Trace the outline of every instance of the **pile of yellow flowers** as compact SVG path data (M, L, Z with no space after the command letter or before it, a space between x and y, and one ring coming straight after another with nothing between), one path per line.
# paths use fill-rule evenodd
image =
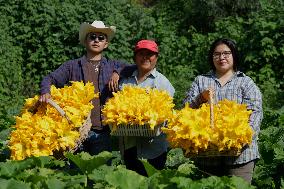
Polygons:
M238 151L246 144L251 144L253 132L249 124L249 118L251 111L247 109L245 104L237 104L235 101L223 100L214 105L214 125L210 126L210 109L209 104L204 104L198 109L192 109L187 105L179 111L176 111L174 115L168 124L168 128L163 128L163 131L167 134L167 138L172 147L176 147L184 149L186 154L197 154L205 151L212 147L216 148L220 152L231 150Z
M124 125L128 124L133 125L143 125L148 124L152 130L157 125L161 124L172 116L172 109L174 106L173 102L173 98L169 95L167 91L163 91L156 89L147 88L143 88L136 86L125 85L121 91L114 93L114 97L110 99L105 105L102 111L104 118L103 123L112 126L112 130L116 130L118 125Z
M51 85L51 92L52 100L56 102L65 112L70 119L72 123L68 123L66 118L61 116L57 110L49 104L41 105L38 108L35 114L30 111L38 100L39 96L27 99L21 113L21 115L16 117L16 125L14 126L15 130L12 131L10 136L9 147L11 151L11 159L16 160L21 160L31 156L46 156L53 155L53 152L62 150L71 149L75 146L76 140L80 137L79 128L83 123L93 107L92 103L90 101L99 95L94 93L94 86L90 83L85 84L82 82L72 82L72 85L59 89Z

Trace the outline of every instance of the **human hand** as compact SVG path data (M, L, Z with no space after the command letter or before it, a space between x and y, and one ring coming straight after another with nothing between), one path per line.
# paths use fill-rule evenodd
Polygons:
M113 72L108 84L109 88L109 90L114 92L117 91L118 91L118 82L120 77L118 73L117 72Z
M210 100L210 92L212 96L215 94L215 90L211 87L209 87L209 88L205 90L201 93L201 97L203 102L206 102Z
M52 98L50 97L52 96L48 93L44 93L46 94L42 94L40 97L39 101L43 103L48 103L48 99Z

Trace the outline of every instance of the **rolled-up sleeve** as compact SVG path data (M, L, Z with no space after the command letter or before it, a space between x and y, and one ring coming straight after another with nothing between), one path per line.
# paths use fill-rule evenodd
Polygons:
M53 72L46 76L45 76L41 82L40 89L40 94L43 94L50 93L50 89L51 85L55 85L57 87L64 87L65 84L69 81L70 69L70 63L68 62L62 65L57 69Z

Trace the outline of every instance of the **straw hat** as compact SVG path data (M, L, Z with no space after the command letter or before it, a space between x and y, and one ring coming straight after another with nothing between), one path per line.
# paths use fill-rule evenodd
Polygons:
M79 39L80 43L84 45L85 43L85 39L87 34L91 32L99 32L103 33L107 35L108 41L110 41L114 36L116 29L116 27L114 26L106 27L104 23L101 21L97 21L95 20L92 24L86 23L82 23L80 27L79 34Z

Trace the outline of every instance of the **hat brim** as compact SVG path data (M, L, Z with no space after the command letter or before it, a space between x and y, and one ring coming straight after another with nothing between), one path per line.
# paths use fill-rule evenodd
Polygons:
M82 23L84 24L81 24L79 32L79 40L82 45L86 44L85 43L85 39L87 34L91 32L99 32L103 33L107 35L108 41L112 41L111 40L114 36L116 28L113 26L102 28L97 28L93 26L92 25L87 23Z
M143 47L141 48L135 48L134 51L135 53L143 49L145 49L155 53L159 53L158 49L155 49L147 47Z

